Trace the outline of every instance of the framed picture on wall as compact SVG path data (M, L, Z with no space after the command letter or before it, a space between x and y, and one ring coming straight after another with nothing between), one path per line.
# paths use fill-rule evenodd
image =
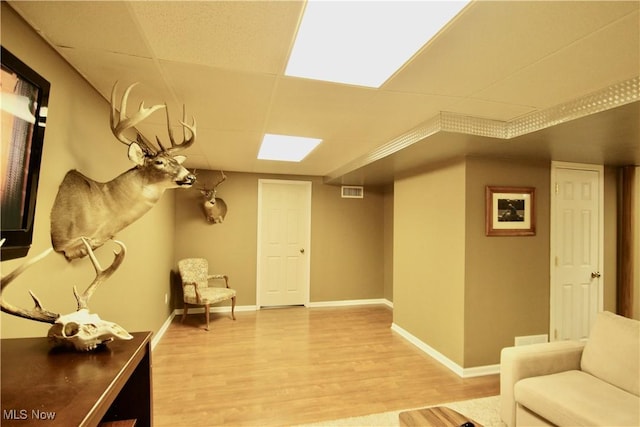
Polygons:
M531 236L535 235L535 187L516 187L486 186L485 197L485 234L488 236Z

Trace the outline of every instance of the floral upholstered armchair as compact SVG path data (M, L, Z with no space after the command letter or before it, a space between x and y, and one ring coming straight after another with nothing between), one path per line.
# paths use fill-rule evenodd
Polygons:
M209 274L208 269L208 260L201 258L189 258L178 261L178 267L181 278L183 291L183 301L184 303L182 321L185 319L190 305L197 305L205 307L206 328L208 332L210 319L209 313L211 304L231 299L232 303L231 308L231 316L234 321L235 319L236 290L229 288L227 275ZM215 286L210 285L210 281L221 278L225 283L225 287Z

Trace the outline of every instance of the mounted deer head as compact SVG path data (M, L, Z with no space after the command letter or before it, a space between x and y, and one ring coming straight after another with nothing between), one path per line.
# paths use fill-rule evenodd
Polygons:
M115 241L120 247L120 252L114 252L115 257L113 263L106 269L101 268L89 244L85 239L81 239L96 271L96 277L91 284L82 294L78 294L75 285L73 290L77 303L77 311L64 315L51 312L43 308L38 298L31 291L30 294L36 306L32 309L25 309L14 306L4 301L0 292L0 307L3 312L30 320L52 324L47 335L54 346L71 347L79 351L89 351L115 339L129 340L133 338L128 332L115 323L102 320L98 315L89 313L88 302L98 285L110 277L122 263L125 253L125 247L123 243ZM9 285L15 278L28 268L51 253L51 249L48 250L30 260L0 280L2 289Z
M223 171L221 171L221 179L210 188L206 186L199 189L204 198L202 206L203 207L203 211L208 222L214 224L223 222L227 212L227 206L224 200L216 197L217 187L227 178Z
M111 129L116 138L128 147L128 157L136 166L108 182L104 183L95 181L75 170L68 171L61 184L51 212L51 237L54 250L63 253L69 260L84 256L88 253L81 238L86 239L93 250L112 238L121 230L145 214L160 198L166 189L175 188L189 188L195 181L196 177L181 165L186 158L176 153L188 148L195 142L196 128L195 118L192 125L185 123L185 117L180 123L183 129L183 141L179 143L175 141L171 126L167 105L155 105L146 109L142 103L137 112L130 117L126 117L126 107L129 94L136 82L126 89L121 100L119 112L116 111L117 81L111 93ZM158 149L138 131L136 141L126 138L124 133L144 120L155 111L165 107L170 147L165 148L156 136ZM187 130L190 135L187 139Z

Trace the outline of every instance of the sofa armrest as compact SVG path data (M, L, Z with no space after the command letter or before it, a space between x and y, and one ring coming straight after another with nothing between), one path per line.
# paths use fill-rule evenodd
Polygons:
M514 396L514 386L519 380L530 377L546 375L571 370L579 370L584 343L573 341L558 341L554 342L504 348L501 352L500 373L500 412L502 420L510 427L515 427L515 412L516 404Z

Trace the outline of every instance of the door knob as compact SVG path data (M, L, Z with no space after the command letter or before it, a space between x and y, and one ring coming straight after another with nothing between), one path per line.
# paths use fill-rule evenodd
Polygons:
M599 278L601 277L601 273L596 271L597 272L592 272L591 274L591 278Z
M300 253L304 254L305 253L305 249L303 248L301 248L300 251Z

